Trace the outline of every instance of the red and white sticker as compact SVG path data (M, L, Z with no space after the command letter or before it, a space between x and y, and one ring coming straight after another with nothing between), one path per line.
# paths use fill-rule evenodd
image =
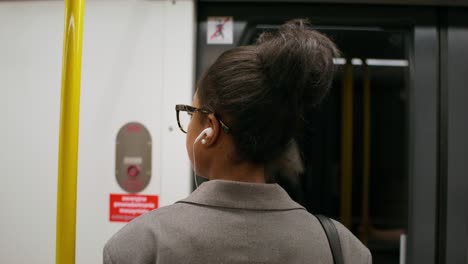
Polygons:
M114 222L129 222L135 218L145 213L153 210L158 208L158 195L138 195L116 194L110 194L110 210L109 221Z
M207 26L207 44L233 44L233 25L234 25L232 16L228 16L224 17L208 17Z

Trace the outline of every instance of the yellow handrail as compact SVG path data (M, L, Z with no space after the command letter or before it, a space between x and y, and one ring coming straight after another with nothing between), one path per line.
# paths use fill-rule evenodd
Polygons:
M61 109L58 166L57 214L56 231L56 264L75 264L76 207L77 177L78 144L79 124L80 88L82 48L83 17L85 0L65 0L65 19L63 51L62 72Z
M363 128L363 178L362 189L363 193L362 200L362 217L361 240L366 246L369 238L369 209L370 187L370 177L371 145L371 97L370 74L370 70L367 64L365 59L363 59L363 121L364 119Z
M348 59L344 67L342 97L342 117L341 140L341 190L340 209L341 223L350 229L352 222L352 198L353 154L353 78L353 66L351 63L351 59Z

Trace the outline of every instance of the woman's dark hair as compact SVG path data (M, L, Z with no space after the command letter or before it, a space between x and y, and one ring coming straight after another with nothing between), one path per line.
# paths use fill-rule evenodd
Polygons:
M335 69L333 57L340 55L334 43L324 35L312 29L306 20L292 20L281 26L278 31L263 33L254 45L238 47L224 52L204 74L198 85L197 95L201 105L206 108L213 111L225 121L228 125L236 147L236 159L249 161L259 164L265 164L279 157L292 139L296 136L303 122L303 116L306 108L318 104L327 92L332 82Z

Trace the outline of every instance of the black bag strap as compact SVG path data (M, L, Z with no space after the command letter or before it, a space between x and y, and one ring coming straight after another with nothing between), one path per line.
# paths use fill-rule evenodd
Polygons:
M325 231L331 250L334 262L334 264L344 264L342 251L338 232L335 225L334 224L331 219L325 216L321 215L315 215L319 221Z

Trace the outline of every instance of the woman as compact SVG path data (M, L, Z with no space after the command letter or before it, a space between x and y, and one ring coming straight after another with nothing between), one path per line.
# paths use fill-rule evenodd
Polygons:
M333 263L329 245L325 234L318 220L300 205L293 201L279 185L266 183L270 180L264 169L295 147L294 138L300 133L305 109L318 103L323 98L331 84L334 72L333 57L339 55L335 45L326 37L310 29L305 20L293 20L280 27L278 31L262 34L255 45L239 47L224 52L206 72L200 80L191 106L181 105L176 106L178 122L181 114L190 114L192 118L187 128L179 122L181 129L187 133L186 144L189 157L197 174L210 180L204 183L186 199L143 215L128 224L108 241L104 249L104 263L312 263ZM340 238L345 263L371 263L371 253L344 227L335 221Z

